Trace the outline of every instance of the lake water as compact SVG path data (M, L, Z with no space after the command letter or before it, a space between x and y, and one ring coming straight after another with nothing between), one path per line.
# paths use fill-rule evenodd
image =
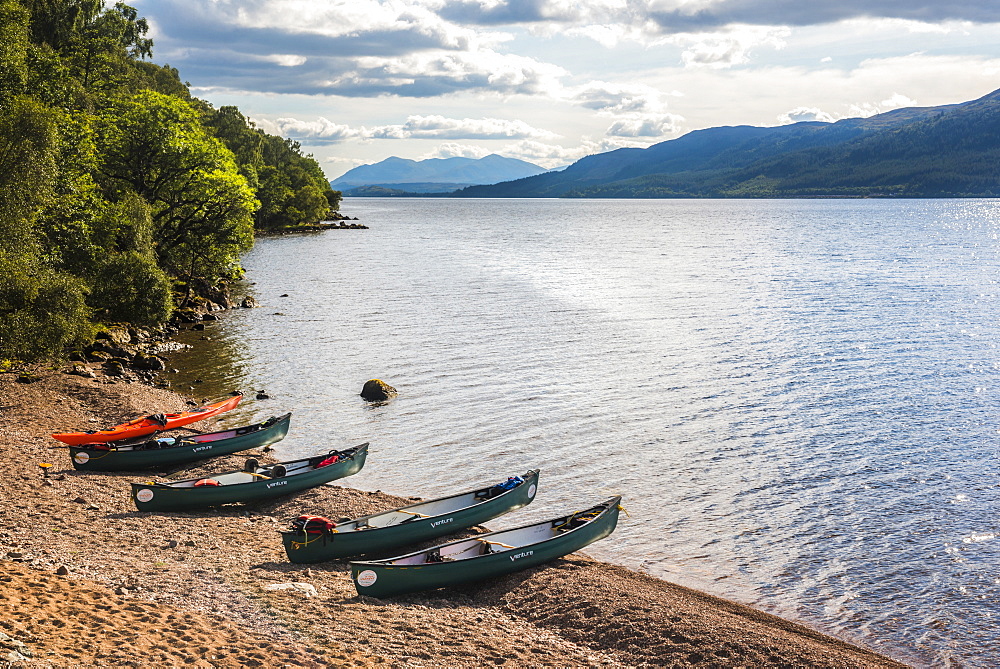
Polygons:
M348 199L342 209L371 228L266 239L244 258L249 288L262 307L231 312L206 332L211 338L171 363L189 368L175 386L204 398L235 388L266 391L273 399L245 402L240 419L294 411L291 433L276 449L289 457L371 441L366 469L344 484L430 498L541 467L540 493L533 505L489 524L498 530L570 511L621 493L628 513L613 536L588 548L588 554L782 615L919 665L1000 665L1000 525L996 513L1000 482L998 399L1000 391L1000 202L991 200L632 201ZM400 390L398 399L370 406L357 394L369 378L381 378Z

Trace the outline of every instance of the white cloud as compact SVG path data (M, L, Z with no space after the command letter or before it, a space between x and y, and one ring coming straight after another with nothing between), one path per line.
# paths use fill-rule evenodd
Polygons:
M599 116L614 118L613 122L606 131L607 137L637 137L660 138L678 131L684 117L667 111L666 95L657 89L650 86L639 84L629 84L625 85L602 81L592 81L585 85L567 90L565 94L567 100L582 107L596 111Z
M295 67L303 64L307 62L307 58L303 56L291 54L274 54L266 57L264 59L285 67Z
M606 135L610 137L634 137L661 138L679 131L683 117L671 114L661 115L630 115L618 119L606 130Z
M748 63L753 50L759 47L766 47L776 50L782 49L786 44L785 40L792 32L787 28L766 28L743 26L719 33L697 34L682 34L671 37L669 41L684 48L681 58L686 67L728 68Z
M186 77L197 83L210 82L215 90L340 95L352 97L372 97L385 94L406 97L429 97L470 90L494 91L502 95L536 94L552 87L553 80L567 75L563 69L530 57L495 50L513 37L510 33L485 30L448 21L435 13L433 3L416 0L353 0L349 2L323 3L304 0L219 0L209 3L192 0L160 0L150 18L159 49L166 46L168 62L183 69Z
M407 137L420 138L476 138L480 139L521 138L549 139L558 137L555 133L533 127L522 121L492 118L470 119L454 119L436 115L430 116L411 116L399 127Z
M572 103L604 114L653 112L654 113L663 112L667 106L664 94L656 88L643 84L621 84L603 81L592 81L584 85L567 89L564 93L565 99Z
M352 0L348 2L316 2L312 0L244 0L240 2L201 2L197 0L165 0L187 20L198 15L221 24L252 30L342 38L367 34L372 38L382 39L393 36L404 42L412 40L414 35L419 35L429 44L448 49L468 50L499 43L511 39L508 33L486 31L448 21L437 14L428 2L398 0Z
M578 145L569 148L558 145L529 140L509 144L491 152L506 156L521 159L549 169L566 165L574 162L584 157L626 147L643 147L648 146L649 142L638 141L615 138L607 138L597 141L584 137Z
M837 120L834 116L817 108L803 107L798 107L778 116L779 124L788 124L809 121L833 122Z
M558 135L549 131L533 127L523 121L492 118L460 119L449 118L439 115L415 115L407 118L405 123L355 128L333 122L323 117L308 121L285 117L273 121L263 120L257 123L267 132L288 136L306 143L336 143L351 139L364 140L383 139L556 139Z
M857 103L850 105L849 116L868 117L895 109L905 107L916 106L916 102L908 97L894 92L890 97L879 102L873 103L869 102Z
M399 57L361 56L343 64L331 63L335 67L313 83L313 93L366 97L388 94L406 97L430 97L470 91L481 91L507 95L537 95L561 88L560 79L568 74L563 68L528 57L503 54L488 50L473 52L444 52L436 50L409 54Z
M291 137L295 139L312 139L321 140L325 143L333 143L364 137L364 131L352 128L346 125L336 123L321 117L313 121L305 121L292 118L279 118L273 122L265 120L255 120L258 126L270 133Z
M438 146L432 151L417 158L417 160L424 160L428 159L460 157L479 159L491 154L493 152L480 146L475 145L452 143L445 143Z
M841 0L836 3L804 3L799 0L355 0L136 0L139 11L150 19L156 44L155 61L177 67L199 96L217 104L235 104L274 134L290 135L317 148L318 158L374 163L390 154L412 157L441 142L438 152L473 156L506 143L509 154L549 166L620 146L642 146L691 129L734 124L763 125L873 114L904 106L965 101L996 88L1000 58L995 36L1000 14L1000 3L944 3L925 0Z

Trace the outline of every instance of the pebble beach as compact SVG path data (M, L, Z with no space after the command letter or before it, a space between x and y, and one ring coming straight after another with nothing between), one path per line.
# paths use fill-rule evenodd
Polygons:
M129 483L156 478L149 473L78 473L50 433L110 426L143 414L183 410L191 399L161 388L103 375L97 366L93 378L49 367L19 381L17 372L0 373L0 469L5 475L0 491L0 665L40 667L85 666L306 666L719 666L902 667L902 663L796 623L576 553L545 566L469 586L382 600L357 596L346 561L300 566L287 562L277 530L301 513L354 517L407 504L415 500L333 484L268 503L229 506L201 513L138 513L129 497ZM241 468L247 456L273 463L272 454L258 450L212 460L175 474L185 478ZM227 426L225 415L194 426L206 432Z

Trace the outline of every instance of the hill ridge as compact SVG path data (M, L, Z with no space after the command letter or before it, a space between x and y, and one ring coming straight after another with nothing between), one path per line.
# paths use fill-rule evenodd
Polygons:
M459 157L414 160L391 156L377 163L355 167L332 181L331 186L346 193L362 187L377 187L395 189L404 188L406 184L413 184L423 192L451 190L471 185L491 184L537 174L544 172L544 168L522 160L491 154L479 159ZM439 184L440 188L435 189L432 184Z
M907 197L998 196L1000 189L1000 89L970 102L927 107L901 108L870 117L842 119L831 123L813 121L770 127L739 125L700 129L643 149L629 148L588 156L562 170L488 186L471 186L453 194L459 197L806 197L829 196L852 197L903 196Z

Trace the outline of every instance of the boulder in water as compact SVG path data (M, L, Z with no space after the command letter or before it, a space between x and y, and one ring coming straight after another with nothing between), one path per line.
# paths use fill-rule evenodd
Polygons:
M365 383L361 392L361 397L368 401L385 401L398 394L395 388L378 379L371 379Z

